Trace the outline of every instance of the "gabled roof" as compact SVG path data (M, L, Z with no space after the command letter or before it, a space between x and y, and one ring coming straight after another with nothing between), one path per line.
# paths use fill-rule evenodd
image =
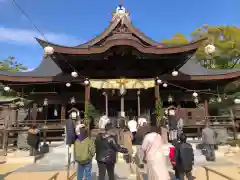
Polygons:
M180 46L171 47L167 47L162 44L152 40L143 33L133 26L133 25L130 21L130 17L126 14L115 14L115 15L109 25L101 34L89 41L83 44L73 47L62 46L36 38L36 39L42 47L51 46L53 47L55 52L67 54L93 54L102 53L114 46L131 46L143 53L158 54L165 54L182 53L190 51L191 52L197 49L201 44L204 39L184 45Z
M47 58L42 60L41 64L35 69L31 71L25 72L16 72L4 71L0 71L0 80L4 81L27 82L39 82L52 81L54 77L62 73L61 69L60 69L50 57Z

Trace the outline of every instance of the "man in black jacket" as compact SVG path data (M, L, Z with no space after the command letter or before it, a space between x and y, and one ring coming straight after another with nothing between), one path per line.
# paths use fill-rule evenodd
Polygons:
M184 180L184 179L185 174L188 180L193 180L193 177L191 172L194 164L194 153L191 144L187 143L186 140L187 138L185 134L181 134L180 137L180 143L175 146L174 157L174 161L176 162L175 171L175 176L180 180Z
M105 180L105 175L107 170L109 180L114 180L114 170L117 156L117 152L126 153L128 153L128 150L126 148L122 148L116 141L117 137L116 138L116 133L113 133L112 128L113 128L111 123L110 125L110 123L105 126L105 133L102 133L97 136L95 141L96 151L96 159L98 163L99 175L99 180Z

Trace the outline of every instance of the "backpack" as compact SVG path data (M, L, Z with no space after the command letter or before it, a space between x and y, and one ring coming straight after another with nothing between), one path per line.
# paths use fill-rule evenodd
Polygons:
M94 142L91 138L87 138L82 141L76 140L74 145L76 146L74 146L75 158L76 162L78 162L80 164L86 164L90 161L91 161L95 153L95 147Z
M192 168L194 161L194 154L193 149L191 145L192 144L186 143L184 143L179 145L179 159L181 163L182 167L185 172L191 171L192 169Z

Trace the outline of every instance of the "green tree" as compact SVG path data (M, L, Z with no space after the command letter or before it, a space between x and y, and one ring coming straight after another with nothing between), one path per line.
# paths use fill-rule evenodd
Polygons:
M177 46L187 44L189 43L189 41L185 36L185 35L179 33L175 34L170 40L164 40L160 42L163 44L169 46Z
M195 55L197 59L202 63L202 65L208 68L219 68L223 69L230 68L239 67L240 61L240 29L236 27L232 26L213 26L203 25L203 27L197 29L191 33L192 41L196 41L203 38L207 38L199 48ZM183 34L178 33L169 40L164 40L160 43L170 46L175 46L184 45L190 42ZM215 53L211 55L207 55L205 52L205 46L209 44L214 44L217 49Z
M191 33L192 37L194 40L198 40L201 38L207 38L207 39L195 54L197 59L202 62L205 67L210 68L221 68L219 69L233 68L240 63L240 29L236 27L232 26L212 26L204 25L203 27L199 28ZM213 55L208 55L206 54L204 49L207 44L212 44L216 47L216 51Z
M16 61L14 57L10 56L8 58L1 61L0 62L0 71L7 71L16 72L28 70L28 68L22 64Z
M23 71L29 69L25 66L24 66L20 63L16 61L14 57L10 56L8 58L1 61L0 62L0 71L7 71L16 72ZM4 89L4 85L0 83L0 98L3 99L11 97L15 97L18 96L18 93L12 90L8 92L5 92Z

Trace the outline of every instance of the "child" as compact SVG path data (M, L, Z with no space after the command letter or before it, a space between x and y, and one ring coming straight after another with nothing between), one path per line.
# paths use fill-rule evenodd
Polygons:
M176 179L180 179L178 177L178 173L176 169L176 163L174 155L175 149L176 146L178 142L176 141L178 140L173 140L172 143L173 146L170 147L169 156L170 161L173 167L174 172L175 170L175 175Z

